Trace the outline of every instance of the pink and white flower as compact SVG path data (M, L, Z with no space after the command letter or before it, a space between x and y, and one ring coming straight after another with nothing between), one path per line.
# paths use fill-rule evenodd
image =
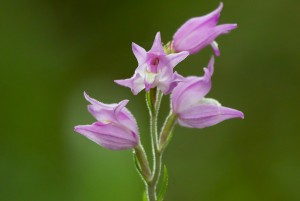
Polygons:
M180 62L186 58L190 54L185 51L178 53L166 55L166 54L162 45L160 33L158 32L156 35L154 42L151 49L147 53L145 49L134 43L132 45L132 49L135 56L138 62L138 66L132 78L121 80L114 80L118 84L130 88L135 95L144 89L148 91L152 88L158 87L164 94L169 94L177 84L183 77L173 71L174 67Z
M243 113L237 110L222 106L218 101L210 98L205 98L206 94L210 91L211 87L211 77L213 73L214 69L214 58L212 57L209 63L207 68L203 68L205 73L203 77L199 77L193 76L185 78L185 81L179 83L177 87L173 91L171 97L172 111L178 117L178 122L181 126L195 128L202 128L212 126L221 122L228 119L235 118L244 118Z
M81 134L105 148L113 150L120 150L129 149L133 148L137 146L139 142L139 136L138 127L135 119L128 109L125 107L129 100L124 100L117 104L105 104L98 101L90 97L85 93L85 98L92 104L87 107L89 111L98 121L90 125L83 125L75 126L75 131Z
M173 47L176 52L187 51L191 54L195 54L207 46L211 45L216 55L219 57L220 53L217 42L214 40L220 35L225 34L238 27L236 24L227 24L217 25L223 5L223 3L221 3L218 8L214 11L204 16L192 18L185 22L176 32L173 37Z

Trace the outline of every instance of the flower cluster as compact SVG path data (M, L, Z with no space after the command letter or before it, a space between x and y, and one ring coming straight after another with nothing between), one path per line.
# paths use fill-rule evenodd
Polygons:
M222 106L218 101L203 97L211 90L211 77L213 73L214 65L214 59L213 56L207 68L204 69L205 73L203 77L197 77L193 76L185 78L174 71L174 67L183 60L190 54L194 54L211 44L216 55L220 54L217 44L215 40L219 35L227 33L238 26L235 24L227 24L217 25L223 5L222 2L219 7L214 11L204 16L193 18L184 23L176 32L171 43L163 48L160 32L157 33L151 49L147 52L145 49L132 42L132 50L138 62L138 66L134 74L131 78L122 80L114 80L118 84L130 88L135 96L144 89L148 91L153 88L157 88L166 95L171 93L172 110L178 117L178 123L182 126L196 128L201 128L214 125L224 120L232 118L243 118L243 113L239 111ZM129 100L122 101L118 104L104 104L92 99L85 94L86 99L93 105L88 106L90 112L98 121L92 125L78 126L75 127L75 131L89 138L104 147L110 149L127 149L134 148L138 143L138 131L136 121L129 111L125 107Z
M149 167L148 159L143 150L139 137L139 133L137 123L134 117L126 107L128 100L124 100L116 104L104 104L90 97L85 93L86 100L90 102L88 109L91 114L95 117L97 121L90 125L81 125L75 127L75 131L85 136L105 148L115 150L134 149L138 163L137 167L149 188L153 187L155 193L155 187L157 183L161 164L156 163L155 157L160 157L167 144L168 144L174 127L177 123L183 127L196 128L202 128L212 126L228 119L235 118L244 118L243 113L237 110L222 106L217 100L205 97L211 89L211 80L214 70L214 56L212 56L208 65L204 70L204 76L193 76L183 77L174 70L175 66L190 55L198 52L210 44L216 55L221 55L218 46L215 40L218 36L229 32L238 26L235 24L227 24L217 25L223 5L222 2L219 7L214 11L204 16L193 18L184 23L175 33L172 41L163 45L160 32L156 34L152 47L149 51L132 42L132 51L138 62L138 65L132 77L128 79L115 80L116 83L122 86L130 88L134 95L136 95L145 89L150 113L151 123L150 133L152 137L153 154L154 159L152 173ZM171 105L170 114L167 118L160 134L157 133L156 125L160 102L162 96L171 94ZM148 200L156 200L156 194L150 195L153 190L149 189L148 196Z

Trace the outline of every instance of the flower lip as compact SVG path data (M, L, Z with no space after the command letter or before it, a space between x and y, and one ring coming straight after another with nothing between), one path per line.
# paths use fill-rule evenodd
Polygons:
M160 62L159 58L157 57L153 57L155 58L151 58L149 62L149 66L147 67L147 71L151 72L152 73L157 73L158 71L158 66Z

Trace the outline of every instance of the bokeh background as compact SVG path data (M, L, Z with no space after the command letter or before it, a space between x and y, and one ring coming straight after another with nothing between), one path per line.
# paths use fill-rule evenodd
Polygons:
M218 6L219 1L190 0L178 1L103 1L87 0L83 1L35 0L6 0L0 2L0 86L1 91L0 186L0 200L7 201L140 201L144 186L134 168L131 151L113 152L102 148L74 132L73 127L79 124L87 124L95 121L86 109L87 102L83 99L83 91L104 102L117 102L125 98L131 100L128 106L138 120L142 138L147 149L149 139L147 127L148 119L143 93L133 96L129 90L113 83L114 79L128 78L132 75L137 63L131 51L131 41L149 49L157 31L161 31L163 41L168 42L178 27L190 17L206 14ZM300 0L269 0L235 1L223 0L225 4L220 23L238 23L239 28L231 33L218 39L221 50L221 57L217 58L213 80L213 88L209 96L217 99L224 105L239 109L245 113L245 120L230 120L213 127L200 130L177 127L173 140L164 157L171 178L165 201L200 200L215 201L300 201L300 195L300 93L299 38ZM177 71L184 75L196 74L201 75L213 51L209 47L200 53L192 56L176 67ZM168 107L168 98L165 98L161 119L166 115Z

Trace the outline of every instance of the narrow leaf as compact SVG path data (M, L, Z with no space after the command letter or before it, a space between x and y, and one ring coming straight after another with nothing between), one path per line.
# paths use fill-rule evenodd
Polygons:
M164 164L164 174L161 188L158 198L158 200L156 201L163 201L163 200L165 196L166 191L168 184L168 174L166 166Z
M134 158L134 163L137 170L141 177L143 178L142 170L141 169L137 158L135 153L133 154Z

